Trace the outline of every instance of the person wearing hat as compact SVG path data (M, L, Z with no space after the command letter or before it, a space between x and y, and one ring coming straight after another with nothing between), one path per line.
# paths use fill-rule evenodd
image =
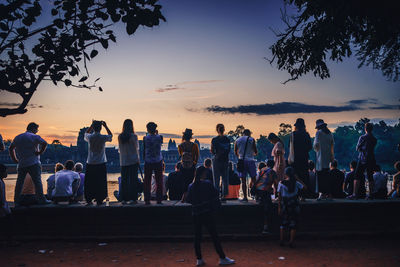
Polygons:
M327 124L321 119L316 120L316 125L315 129L317 130L314 141L313 147L316 153L316 168L317 174L319 195L318 200L326 199L331 198L332 190L332 183L330 177L329 171L330 163L334 161L334 140L331 131L327 128Z
M308 164L309 156L309 152L312 148L312 144L311 139L309 134L306 130L304 119L298 118L294 124L295 128L290 137L289 148L289 153L288 162L290 166L294 169L296 175L300 181L308 187L309 181ZM302 194L300 199L304 199L304 194Z
M188 187L193 181L195 173L197 163L200 157L199 148L197 144L191 141L193 134L192 129L186 128L183 134L182 139L182 143L178 147L178 152L181 158L181 164L182 162L181 174L183 178L183 192L182 202L185 202L186 197L188 189Z

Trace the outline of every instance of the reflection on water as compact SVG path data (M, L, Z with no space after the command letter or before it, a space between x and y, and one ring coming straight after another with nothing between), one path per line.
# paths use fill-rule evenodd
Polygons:
M14 201L14 193L17 176L17 174L9 174L7 178L4 180L6 187L6 200L12 202ZM118 178L120 175L120 173L108 173L107 177L108 181L108 194L111 202L112 201L116 201L113 192L118 189ZM46 195L47 189L47 178L53 173L42 173L42 178L43 190Z

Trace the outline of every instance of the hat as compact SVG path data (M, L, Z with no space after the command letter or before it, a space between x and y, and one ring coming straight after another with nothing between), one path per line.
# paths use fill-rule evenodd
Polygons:
M192 136L193 134L192 129L189 129L187 127L183 133L183 135L185 135Z
M318 119L316 122L316 127L315 128L317 129L328 125L321 119Z
M300 118L298 118L295 123L294 126L302 128L305 128L305 124L304 119Z

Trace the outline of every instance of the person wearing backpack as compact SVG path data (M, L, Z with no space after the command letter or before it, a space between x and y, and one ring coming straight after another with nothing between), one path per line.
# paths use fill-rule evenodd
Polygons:
M213 156L212 163L213 161L213 171L214 185L216 189L220 192L220 183L222 179L222 201L224 202L229 192L228 165L229 159L229 155L231 146L229 138L224 134L225 128L223 124L217 124L216 129L218 136L214 137L211 142L211 152Z
M183 187L184 194L183 192L182 202L185 202L188 189L188 187L193 181L195 173L197 163L199 159L200 154L199 152L199 148L197 144L191 141L193 134L191 129L186 129L183 133L182 139L182 143L178 147L178 151L181 158L181 174L183 178L183 182L184 188Z

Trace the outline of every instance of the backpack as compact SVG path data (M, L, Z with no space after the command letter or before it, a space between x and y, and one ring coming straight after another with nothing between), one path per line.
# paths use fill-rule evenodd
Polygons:
M182 143L182 145L183 151L181 160L182 164L182 167L186 169L189 168L193 167L193 158L192 151L194 143L189 143L189 145L186 143Z

